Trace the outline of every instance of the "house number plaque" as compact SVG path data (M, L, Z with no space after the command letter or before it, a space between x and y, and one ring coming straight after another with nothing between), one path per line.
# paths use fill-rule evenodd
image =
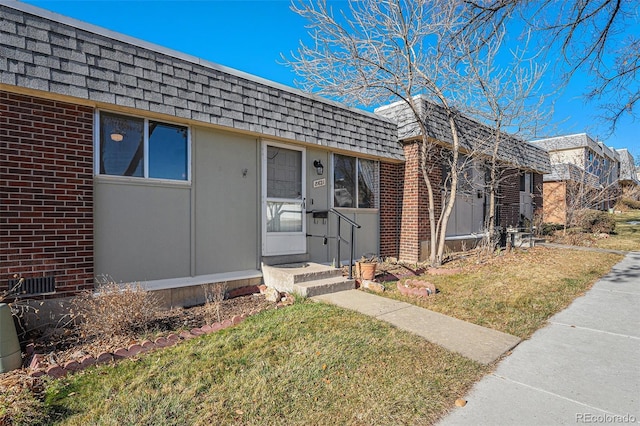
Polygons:
M317 188L322 187L326 185L326 179L324 178L320 179L318 179L313 181L313 188Z

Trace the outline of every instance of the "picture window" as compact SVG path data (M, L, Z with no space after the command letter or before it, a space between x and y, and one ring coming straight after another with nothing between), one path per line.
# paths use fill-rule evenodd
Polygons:
M188 127L135 117L105 112L101 112L99 116L99 128L97 157L98 173L104 175L161 179L184 181L189 180L189 131Z

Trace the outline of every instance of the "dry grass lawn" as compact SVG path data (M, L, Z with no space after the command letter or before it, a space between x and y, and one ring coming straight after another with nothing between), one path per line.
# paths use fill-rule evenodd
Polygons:
M608 272L612 266L621 260L623 256L612 254L537 247L526 251L518 251L487 259L482 264L478 258L470 257L455 266L462 266L462 272L449 276L423 275L419 278L434 283L439 293L424 299L402 296L398 291L395 282L384 283L387 290L384 295L483 326L508 333L526 339L543 325L548 318L566 307L577 297L589 289L596 280Z
M44 383L44 401L22 394L26 415L13 417L15 424L113 425L128 424L222 424L363 425L432 424L442 417L466 391L490 369L375 319L328 305L299 301L295 305L282 309L265 311L234 327L111 366L92 368L65 378ZM464 271L451 276L421 276L435 284L441 292L425 300L402 298L394 283L387 283L387 296L405 300L454 317L526 338L543 325L548 318L568 305L623 257L619 255L579 251L536 248L485 259L471 256L457 263Z
M48 416L43 422L68 425L104 424L189 425L231 424L246 425L374 425L431 424L446 412L488 368L379 321L325 304L302 302L281 310L266 311L234 327L196 339L162 351L146 354L136 361L126 361L117 365L95 368L55 382L48 387L46 402Z
M640 250L640 210L634 210L616 215L615 216L616 224L615 233L608 238L604 239L600 239L596 241L595 246L601 248L628 251L636 251ZM638 222L638 224L634 224L634 222Z

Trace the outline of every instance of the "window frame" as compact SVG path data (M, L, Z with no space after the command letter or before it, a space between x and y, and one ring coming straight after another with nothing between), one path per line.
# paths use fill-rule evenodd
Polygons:
M94 176L101 178L140 182L157 182L174 184L191 185L192 181L192 153L191 126L181 123L151 118L139 115L124 113L118 111L97 109L94 115ZM101 124L101 113L117 115L127 117L134 119L143 120L143 136L144 140L143 153L143 176L126 176L103 173L100 172L101 148L100 144ZM151 177L149 175L149 122L151 121L170 126L182 127L186 128L186 179L175 179Z
M371 211L375 210L379 210L380 196L380 164L379 160L364 158L338 153L331 153L331 168L330 172L331 182L331 201L330 203L333 208L359 210L367 210ZM335 158L338 154L343 157L351 158L355 160L354 174L355 190L354 188L355 196L353 199L353 207L340 207L335 205ZM371 190L374 194L374 200L373 207L359 207L360 199L360 160L372 161L376 166L375 169L375 188Z

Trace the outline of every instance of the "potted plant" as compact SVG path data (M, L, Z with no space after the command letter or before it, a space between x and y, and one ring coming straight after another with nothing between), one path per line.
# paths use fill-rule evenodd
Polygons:
M367 257L363 256L356 264L356 272L357 276L363 280L374 280L375 276L377 264L377 257L375 256Z

